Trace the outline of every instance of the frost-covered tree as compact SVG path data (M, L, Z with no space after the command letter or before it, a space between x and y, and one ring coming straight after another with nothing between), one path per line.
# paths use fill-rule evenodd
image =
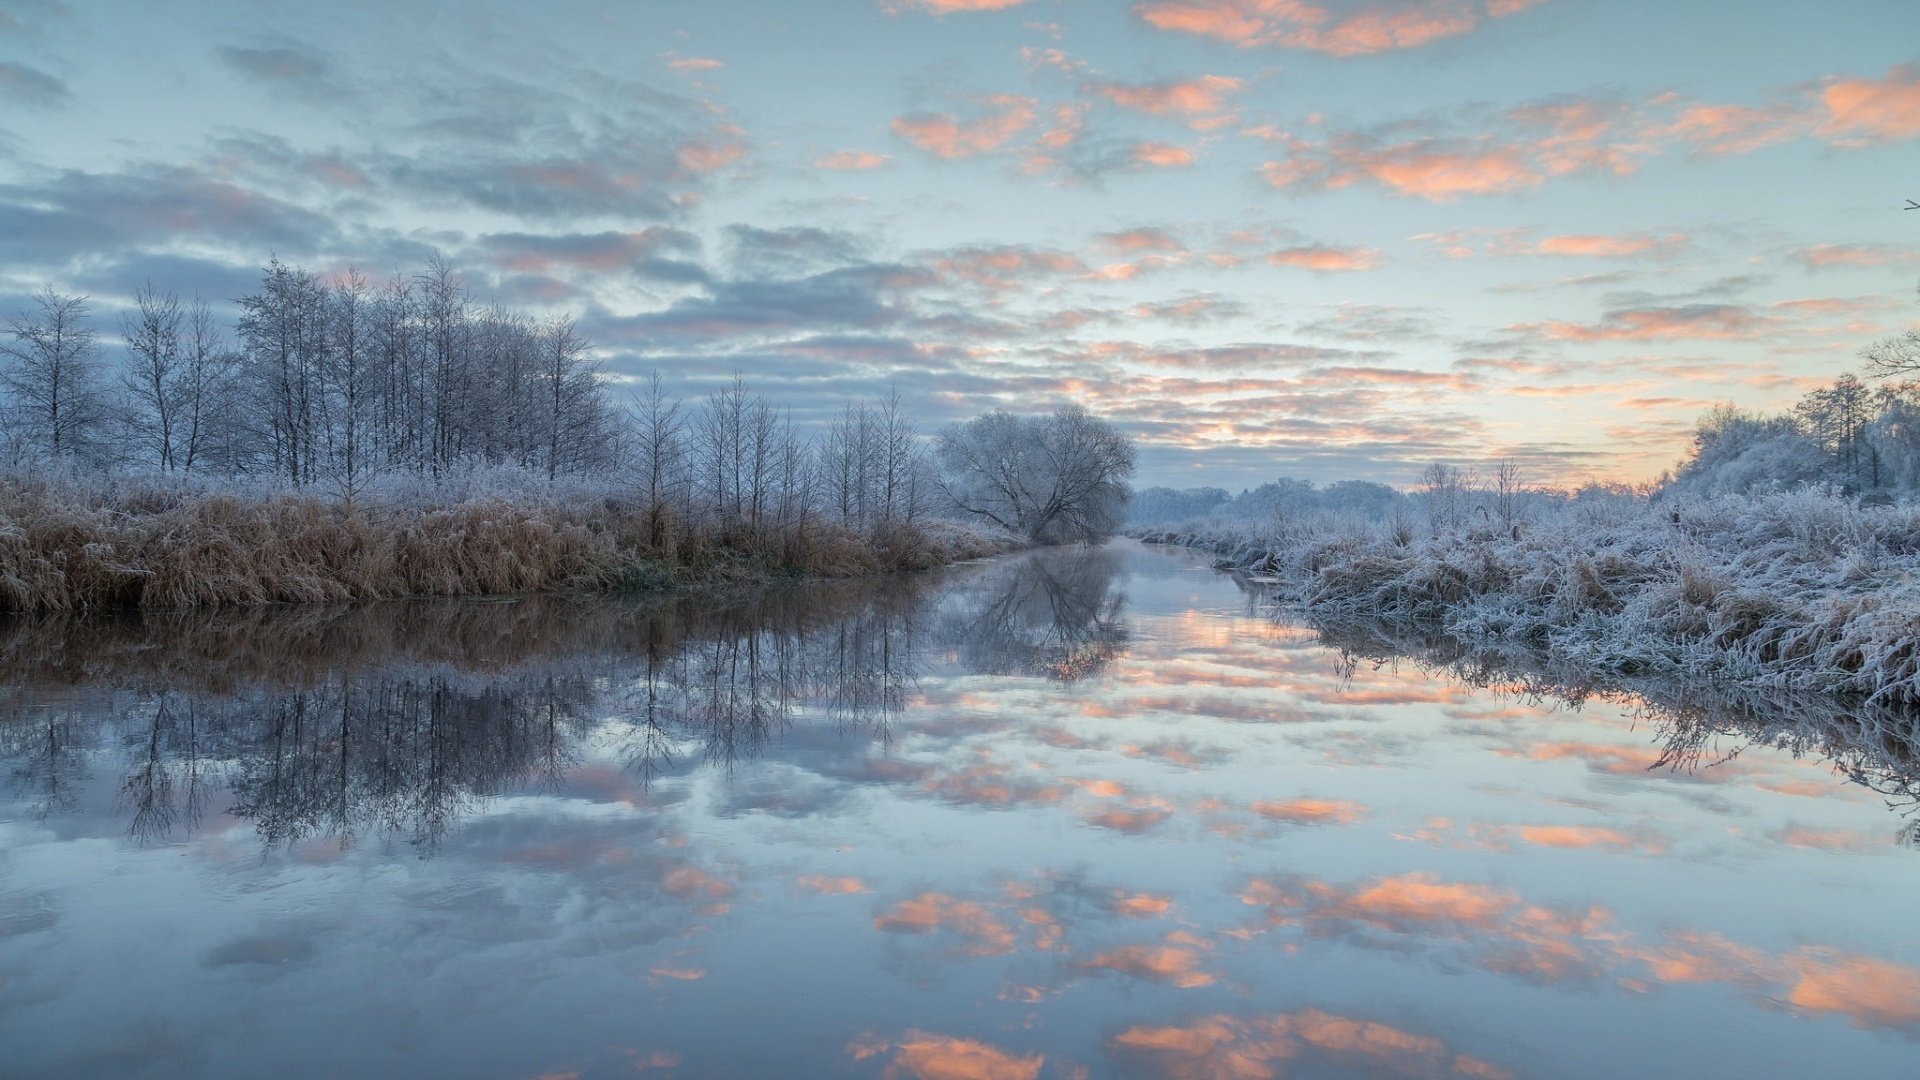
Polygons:
M90 459L105 436L103 428L108 415L104 374L87 297L59 294L49 285L33 297L33 308L9 319L10 340L0 344L0 387L7 391L8 428L25 454L59 459Z
M969 518L991 522L1040 543L1096 542L1112 535L1118 528L1131 492L1128 483L1136 465L1136 450L1128 437L1079 406L1068 405L1045 417L1018 416L998 410L942 431L937 444L943 491L953 510Z

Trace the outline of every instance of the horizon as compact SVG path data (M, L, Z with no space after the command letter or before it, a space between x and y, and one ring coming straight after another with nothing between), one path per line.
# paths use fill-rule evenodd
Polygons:
M895 387L924 431L985 411L1083 404L1139 440L1139 487L1248 489L1283 476L1410 485L1429 462L1519 461L1533 483L1646 482L1679 460L1698 416L1716 403L1773 412L1859 364L1856 350L1915 321L1919 264L1900 176L1920 135L1920 54L1893 32L1909 5L1590 5L1567 0L1380 0L1319 6L1254 0L1155 0L1109 5L1032 0L896 0L607 13L583 3L523 16L499 4L350 11L208 2L168 13L130 4L0 0L0 315L16 314L41 284L90 296L111 357L117 320L143 282L220 302L252 292L270 256L328 274L356 265L377 279L442 253L481 299L536 313L574 311L616 380L661 373L675 393L694 398L740 374L807 424Z

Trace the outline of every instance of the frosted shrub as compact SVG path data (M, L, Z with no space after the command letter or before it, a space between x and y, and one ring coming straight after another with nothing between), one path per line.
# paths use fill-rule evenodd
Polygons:
M1831 490L1652 500L1603 491L1533 508L1525 525L1504 530L1487 522L1417 530L1411 537L1404 523L1361 518L1287 518L1262 531L1245 523L1203 523L1142 533L1144 539L1215 551L1234 567L1277 573L1281 598L1320 620L1388 619L1418 622L1462 639L1506 642L1542 650L1557 661L1625 674L1670 674L1853 696L1903 708L1920 707L1920 509L1910 505L1863 507Z

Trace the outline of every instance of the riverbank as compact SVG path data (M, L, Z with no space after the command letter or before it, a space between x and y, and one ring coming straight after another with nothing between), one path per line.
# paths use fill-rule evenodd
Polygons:
M391 491L349 499L303 494L177 488L148 483L54 483L0 477L0 610L22 612L356 601L407 597L630 590L797 577L844 577L920 570L1015 549L1017 538L947 521L922 519L861 531L805 514L786 521L743 524L580 488L490 490L483 484Z
M1694 500L1656 505L1624 500L1557 508L1510 529L1478 527L1419 534L1389 524L1354 521L1233 530L1200 526L1140 532L1140 540L1193 547L1220 555L1227 566L1268 577L1279 598L1316 621L1388 620L1419 625L1467 641L1506 641L1537 649L1553 663L1620 675L1675 675L1780 690L1827 693L1894 709L1920 709L1920 507L1862 507L1840 496L1803 492Z

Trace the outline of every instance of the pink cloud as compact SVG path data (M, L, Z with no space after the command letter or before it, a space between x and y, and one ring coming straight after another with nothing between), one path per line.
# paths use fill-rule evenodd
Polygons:
M938 15L958 13L1004 10L1021 5L1027 0L882 0L881 8L889 13L896 13L909 8L916 8Z
M1812 129L1811 117L1800 107L1788 104L1775 104L1757 107L1732 104L1700 104L1686 107L1670 122L1651 125L1648 135L1656 140L1684 143L1697 153L1712 155L1743 154L1808 134Z
M747 147L744 141L745 132L731 125L721 125L714 128L709 136L694 139L682 145L675 155L682 168L692 173L706 173L716 171L734 163L746 153Z
M861 171L879 168L892 160L889 156L865 151L843 150L815 159L814 165L819 168L835 171Z
M1365 815L1364 807L1350 801L1313 798L1296 798L1291 800L1257 801L1249 806L1253 812L1269 820L1287 824L1308 825L1332 824L1337 825L1353 824Z
M1244 47L1271 46L1302 49L1346 57L1421 46L1471 32L1487 18L1499 18L1522 12L1544 0L1490 0L1478 5L1459 0L1415 0L1411 3L1366 3L1340 11L1304 0L1142 0L1133 7L1137 17L1157 29L1202 35Z
M893 132L931 155L945 159L960 159L997 151L1034 123L1037 117L1036 101L1020 95L997 94L978 99L986 111L981 115L966 119L946 114L915 114L896 118L892 125Z
M890 1080L1037 1080L1046 1059L1042 1054L1018 1055L977 1039L954 1037L917 1030L910 1030L896 1040L879 1039L867 1034L847 1045L847 1052L856 1062L891 1052L884 1076Z
M1435 233L1416 234L1411 239L1431 244L1449 258L1543 256L1624 259L1641 257L1657 259L1671 256L1691 247L1692 238L1684 233L1562 234L1536 238L1525 228L1474 227Z
M1920 137L1920 67L1896 66L1882 79L1855 79L1835 81L1825 86L1820 99L1826 115L1821 131L1842 143L1881 142Z
M1641 234L1608 235L1572 234L1544 237L1532 247L1535 254L1595 258L1622 258L1670 255L1690 245L1690 238L1680 232L1660 236Z
M891 933L927 934L944 929L964 941L963 952L973 956L999 955L1012 951L1016 935L980 904L933 892L924 892L914 897L900 901L873 919L873 926L878 930Z
M1797 249L1788 257L1811 270L1838 268L1872 268L1893 265L1909 265L1920 260L1912 251L1888 245L1874 244L1820 244Z
M1194 158L1192 152L1183 147L1174 144L1155 142L1142 142L1134 145L1131 156L1137 165L1159 167L1183 167L1193 164Z
M1540 332L1553 339L1584 342L1631 340L1714 339L1742 340L1755 338L1777 330L1779 318L1757 314L1744 306L1723 304L1697 304L1672 307L1650 307L1609 311L1597 324L1583 325L1560 321L1515 325L1511 330Z
M943 275L996 291L1018 290L1031 280L1085 271L1085 265L1075 256L1066 253L1017 245L1002 245L954 250L936 259L932 266Z
M1316 244L1279 249L1265 256L1269 265L1300 268L1320 273L1365 271L1375 269L1383 263L1380 253L1367 247L1339 247Z
M1126 253L1145 252L1183 252L1187 250L1184 244L1167 231L1158 228L1140 227L1102 235L1100 239L1102 245L1113 250Z
M1338 136L1323 147L1300 146L1285 162L1269 162L1260 167L1263 178L1273 187L1339 190L1364 182L1372 182L1401 194L1444 203L1464 196L1509 193L1536 188L1545 177L1529 164L1521 147L1494 143L1489 140L1456 140L1427 137L1385 146L1366 145L1352 137Z
M1100 97L1120 107L1156 115L1172 115L1185 117L1195 126L1207 129L1231 122L1231 118L1220 115L1227 109L1227 99L1243 89L1242 79L1204 74L1194 78L1145 84L1103 83L1095 88Z

